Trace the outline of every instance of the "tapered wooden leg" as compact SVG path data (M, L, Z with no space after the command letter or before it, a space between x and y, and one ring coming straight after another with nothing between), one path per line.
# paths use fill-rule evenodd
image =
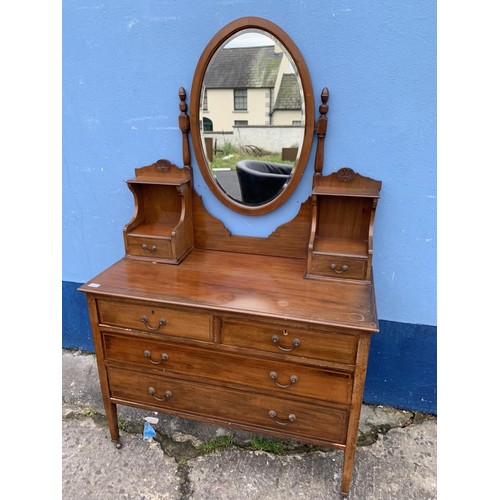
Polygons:
M115 444L117 448L121 448L122 446L120 439L118 424L117 405L109 402L104 401L105 412L111 439Z
M356 449L359 424L367 364L370 340L370 334L360 335L359 340L356 367L353 388L352 404L349 418L346 445L344 452L344 457L343 472L341 488L341 494L346 496L349 492L349 488L351 479Z
M118 426L117 405L110 402L110 393L107 381L106 371L104 363L104 355L97 310L96 299L87 293L87 301L96 356L97 367L99 375L101 390L106 417L111 437L117 448L121 448L121 445Z
M342 478L341 489L341 494L345 496L349 495L349 489L352 473L355 454L355 447L348 447L344 452L344 457Z

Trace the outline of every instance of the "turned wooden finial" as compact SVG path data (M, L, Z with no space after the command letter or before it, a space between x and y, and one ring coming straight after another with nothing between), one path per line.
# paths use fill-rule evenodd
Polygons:
M324 87L322 91L321 96L321 100L322 104L319 107L320 116L318 124L319 126L319 123L325 123L324 128L323 135L327 134L326 133L326 125L327 119L326 115L329 109L327 102L329 98L329 92L328 88ZM319 134L319 129L318 132Z
M182 133L182 137L183 159L184 166L190 166L190 155L188 138L188 134L190 126L189 121L189 116L187 113L188 106L186 100L187 95L184 87L180 87L178 95L180 99L179 107L180 111L179 120L179 127Z
M329 90L325 86L321 93L321 102L319 109L320 116L318 120L316 128L316 132L318 139L315 161L315 175L321 175L323 170L324 152L324 140L326 135L328 122L327 115L329 108L327 102L329 98Z
M186 92L184 88L185 87L180 87L178 93L180 100L179 108L181 111L184 115L187 110L187 105L185 101L187 96Z

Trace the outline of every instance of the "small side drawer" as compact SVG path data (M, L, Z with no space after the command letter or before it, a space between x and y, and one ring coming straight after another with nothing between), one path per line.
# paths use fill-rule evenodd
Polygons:
M140 373L108 367L108 379L110 386L111 398L118 403L133 403L145 405L149 408L154 407L170 413L185 415L190 417L196 415L219 420L225 424L231 423L249 426L254 430L270 431L275 434L279 434L290 437L295 436L332 443L345 443L349 409L339 405L329 407L279 398L262 394L203 384L151 374Z
M135 256L145 257L153 259L166 259L168 260L173 259L172 244L170 239L151 238L132 236L128 235L127 239L128 255Z
M333 278L360 279L365 279L367 267L367 259L362 259L352 258L334 255L325 255L313 254L310 274L315 275L325 276Z
M334 362L355 364L357 352L358 337L334 332L319 332L287 327L286 325L246 322L234 320L224 319L222 323L222 330L221 343L225 345L265 351Z
M182 337L206 341L212 341L212 315L191 311L184 311L163 307L159 307L143 304L124 302L118 302L102 299L98 299L97 304L100 324L177 337Z
M293 363L259 359L248 356L242 356L209 349L157 341L104 331L103 335L105 359L117 363L136 366L142 369L152 370L217 381L228 385L241 386L275 392L278 396L301 396L331 402L349 404L351 400L353 380L353 375L348 372L316 368Z

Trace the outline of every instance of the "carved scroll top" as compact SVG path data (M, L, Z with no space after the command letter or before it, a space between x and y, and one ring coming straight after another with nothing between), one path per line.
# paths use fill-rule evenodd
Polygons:
M341 181L346 182L351 181L353 180L355 175L356 175L354 171L350 168L345 167L338 170L336 174L338 180Z
M168 160L163 159L159 159L155 164L154 163L156 171L161 172L169 172L173 166L174 167L179 168Z

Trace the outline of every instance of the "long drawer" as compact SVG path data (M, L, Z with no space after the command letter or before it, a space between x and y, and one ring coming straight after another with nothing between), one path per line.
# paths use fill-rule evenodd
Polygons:
M102 299L98 299L97 304L100 324L125 328L153 333L164 334L172 336L208 341L212 341L212 315L191 311L178 310L167 307L159 307L138 303L121 302Z
M358 341L356 336L334 332L323 332L306 330L275 324L242 322L230 319L223 319L222 326L221 344L227 345L310 358L350 364L355 364L356 360Z
M165 410L165 411L187 416L199 416L219 420L226 424L237 424L251 426L262 431L269 430L275 433L312 439L339 444L345 444L348 415L347 407L336 406L328 407L228 388L196 383L164 376L126 370L108 366L108 378L112 400L117 403L134 403Z
M131 364L144 368L220 381L224 383L276 392L283 395L293 395L341 403L349 404L351 399L353 378L352 373L335 370L329 370L269 359L262 359L226 353L219 351L122 335L111 332L103 332L103 339L105 359L117 363Z

